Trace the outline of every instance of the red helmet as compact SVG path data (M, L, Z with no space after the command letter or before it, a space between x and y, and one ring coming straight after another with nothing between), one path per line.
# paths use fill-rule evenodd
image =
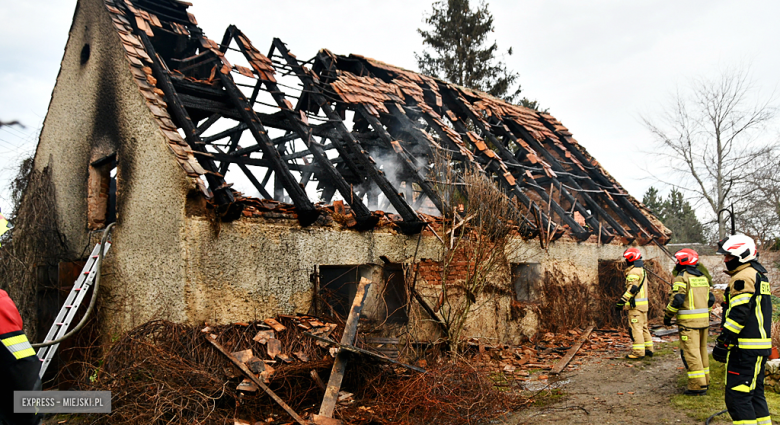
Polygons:
M693 250L691 249L683 249L674 254L677 261L677 264L682 265L688 265L695 266L698 262L699 255Z
M634 247L632 247L628 249L623 253L623 257L628 261L633 262L642 258L641 252L640 252L638 248Z

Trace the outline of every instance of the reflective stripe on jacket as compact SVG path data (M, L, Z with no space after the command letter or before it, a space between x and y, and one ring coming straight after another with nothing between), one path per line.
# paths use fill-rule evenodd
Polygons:
M22 329L23 323L20 315L16 306L5 291L0 290L0 343L0 363L5 364L36 355L36 353L30 344Z

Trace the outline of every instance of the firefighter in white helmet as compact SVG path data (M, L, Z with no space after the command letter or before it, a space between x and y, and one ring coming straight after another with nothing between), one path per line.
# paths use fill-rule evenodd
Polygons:
M626 250L623 255L628 266L626 273L626 290L616 304L616 310L621 311L628 308L629 333L633 341L631 353L626 356L627 359L640 359L646 356L653 357L653 344L647 322L647 313L649 308L648 295L648 289L646 285L647 278L640 252L638 248L633 247Z
M717 254L723 254L727 272L731 277L725 297L724 325L713 352L713 359L726 363L725 402L734 424L746 424L771 425L771 420L764 392L764 378L766 361L771 352L771 343L772 306L770 296L770 285L766 276L767 271L757 260L756 245L752 239L744 235L733 235L718 242L719 247Z

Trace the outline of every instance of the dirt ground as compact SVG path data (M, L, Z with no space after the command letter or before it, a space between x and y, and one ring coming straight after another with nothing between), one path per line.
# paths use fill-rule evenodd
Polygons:
M680 391L676 384L682 365L677 352L645 361L627 361L622 359L604 358L587 358L581 367L574 371L561 373L559 386L551 382L551 387L558 386L565 395L557 402L541 403L505 418L505 424L533 424L550 423L573 424L693 424L698 423L683 412L673 409L669 398Z

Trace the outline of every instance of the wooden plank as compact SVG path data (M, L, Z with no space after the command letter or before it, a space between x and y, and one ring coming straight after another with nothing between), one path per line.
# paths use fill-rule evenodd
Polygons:
M394 364L422 373L426 372L424 369L394 360L384 355L356 347L350 344L340 344L328 338L324 338L304 331L304 335L311 337L315 339L337 347L342 350L360 354L368 355L385 361Z
M346 357L343 351L339 351L333 366L325 394L319 413L319 415L328 418L332 418L338 398L338 394L343 378L346 367L347 361ZM366 278L361 278L357 290L352 306L345 325L345 329L341 341L341 345L351 345L355 340L359 318L361 312L367 295L367 290L371 282Z
M570 348L566 354L553 368L550 373L558 375L568 364L576 354L581 347L587 339L595 327L592 325L587 328L578 341L575 345Z
M297 422L302 425L308 425L306 421L304 420L293 410L275 393L251 372L245 364L239 361L223 347L211 336L207 336L207 340L224 355L236 366L241 370L241 372L257 386L262 389L288 413Z

